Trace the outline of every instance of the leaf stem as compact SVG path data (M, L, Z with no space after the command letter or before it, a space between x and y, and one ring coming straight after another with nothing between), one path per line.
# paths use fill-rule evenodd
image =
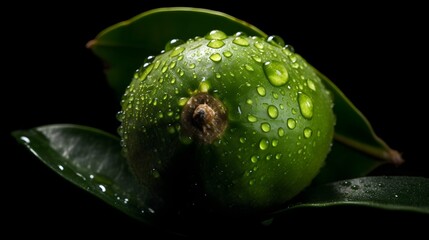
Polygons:
M397 151L386 146L383 148L375 147L361 142L347 137L343 135L336 133L334 135L334 139L339 142L355 149L359 151L388 162L397 166L401 165L404 161L400 153Z

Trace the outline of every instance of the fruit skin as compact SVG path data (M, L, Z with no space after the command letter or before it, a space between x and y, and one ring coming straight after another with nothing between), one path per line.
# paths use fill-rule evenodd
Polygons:
M118 131L121 136L124 153L133 172L140 182L166 199L185 199L191 205L197 205L201 202L221 211L255 212L277 207L301 192L319 172L330 149L333 136L335 119L331 97L316 74L303 58L275 42L256 37L249 37L241 33L231 36L215 30L202 37L191 39L181 45L167 45L166 50L142 66L136 73L121 102L122 111L117 115L122 124ZM225 127L218 136L209 141L204 141L184 127L183 112L192 96L207 95L219 102L225 111Z

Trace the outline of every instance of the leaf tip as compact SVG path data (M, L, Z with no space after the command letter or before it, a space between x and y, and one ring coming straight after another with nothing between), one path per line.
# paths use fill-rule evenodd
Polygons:
M397 151L392 149L388 149L390 150L386 151L386 158L388 161L396 166L398 166L404 163L404 159L402 157L401 153L400 153Z
M86 43L86 48L90 49L96 44L97 40L93 39L89 41Z
M22 130L15 130L10 133L13 138L19 142L22 142L22 137L23 135Z

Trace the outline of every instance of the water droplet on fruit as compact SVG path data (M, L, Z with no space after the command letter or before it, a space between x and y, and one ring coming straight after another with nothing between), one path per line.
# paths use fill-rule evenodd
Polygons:
M121 122L124 120L125 116L124 112L122 111L118 111L116 115L117 120Z
M230 51L226 51L222 53L224 54L223 55L228 58L232 56L232 53Z
M316 87L314 83L314 82L309 79L307 81L307 86L314 91L316 91Z
M271 35L273 36L269 36L266 41L269 43L270 43L274 45L279 45L277 46L283 47L285 46L285 42L284 41L281 37L276 35Z
M257 118L254 116L250 114L248 116L248 121L252 123L257 121Z
M245 64L245 68L248 72L249 71L253 72L254 70L255 69L251 66L247 64Z
M261 42L257 41L255 41L254 46L259 49L263 49L264 47L264 46Z
M220 62L222 60L222 56L218 53L215 53L213 54L209 57L213 62Z
M189 98L183 97L181 97L178 101L178 105L181 106L183 106L187 103L188 99Z
M170 69L173 69L176 65L176 61L172 61L169 66Z
M274 92L272 94L274 99L278 99L279 97L278 93ZM280 106L282 106L281 104Z
M184 51L185 49L184 47L180 46L175 48L174 49L170 54L169 56L172 57L174 57L178 55Z
M153 63L153 62L155 58L156 57L152 55L150 56L149 56L145 59L143 63L146 64L146 63L150 64Z
M303 117L307 119L311 119L313 115L313 104L312 100L309 96L305 94L300 92L299 94L298 92L298 101L301 113Z
M247 34L243 32L237 32L233 35L237 37L239 36L243 37L247 37Z
M270 83L274 86L281 86L286 84L288 80L289 77L288 72L284 64L280 62L276 61L269 61L264 63L263 68L264 72Z
M269 117L274 119L278 117L278 111L277 107L276 107L273 105L269 105L267 110Z
M290 52L291 53L295 53L295 50L293 46L288 44L289 45L286 45L285 44L284 49Z
M205 36L206 39L211 40L222 40L227 38L228 36L223 32L219 30L213 30L211 31L206 35Z
M149 75L153 68L153 64L147 63L143 65L143 70L142 68L139 72L139 80L141 81L145 80L148 75Z
M264 132L269 132L271 129L271 125L269 123L265 122L261 124L261 130Z
M158 69L158 68L160 65L161 61L160 60L156 60L158 61L155 61L154 65L154 69Z
M273 147L277 147L279 141L277 139L273 139L271 144L272 144Z
M207 45L208 47L216 49L223 47L226 44L221 40L211 40Z
M287 127L290 129L294 129L296 127L296 123L295 119L291 118L290 118L288 119L287 120Z
M304 137L306 138L310 138L312 135L312 129L307 127L306 129L305 127L303 134L304 132Z
M278 135L279 137L283 137L285 133L284 129L280 127L278 130Z
M264 138L260 140L259 147L261 150L266 150L268 148L269 144L269 143L268 139Z
M260 86L258 86L257 89L258 94L261 96L265 96L266 95L266 91L264 87Z
M202 92L208 92L210 88L210 83L206 81L202 81L199 85L199 91Z
M253 54L252 59L259 63L263 62L262 61L261 57L254 55Z
M248 41L245 37L239 36L235 38L234 39L232 42L240 46L249 46L249 42Z
M176 47L177 47L183 44L184 42L183 40L179 39L173 39L168 42L167 43L165 46L165 51L169 51Z

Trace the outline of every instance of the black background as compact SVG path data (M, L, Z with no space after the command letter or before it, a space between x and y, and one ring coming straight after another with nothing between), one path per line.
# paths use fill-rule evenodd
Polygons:
M14 140L9 133L14 130L55 123L72 123L93 126L115 134L118 123L114 117L120 106L105 79L100 60L84 47L86 43L107 27L153 8L169 6L187 6L208 8L224 12L253 24L268 34L279 35L308 61L331 79L367 117L380 137L392 147L402 153L406 163L399 168L388 166L378 170L372 174L408 175L429 177L428 161L426 156L427 120L425 116L427 107L427 67L424 16L421 6L396 4L378 6L371 4L312 5L308 3L294 4L287 1L277 5L275 1L257 2L227 3L220 1L197 2L187 1L176 1L172 3L161 1L137 1L91 2L81 3L60 1L61 3L45 3L22 4L3 8L11 11L8 17L2 16L2 105L6 107L2 112L1 138L3 155L2 160L3 206L8 214L8 224L26 229L37 226L31 233L55 237L53 230L66 234L84 235L133 233L163 236L168 234L160 230L147 227L125 215L63 179L43 164ZM297 214L293 217L305 220L289 221L291 232L296 225L309 221L319 226L329 215L333 226L345 226L347 221L356 228L357 219L366 218L358 223L361 228L385 223L394 224L412 223L429 219L407 214L342 208L338 210L318 210Z

